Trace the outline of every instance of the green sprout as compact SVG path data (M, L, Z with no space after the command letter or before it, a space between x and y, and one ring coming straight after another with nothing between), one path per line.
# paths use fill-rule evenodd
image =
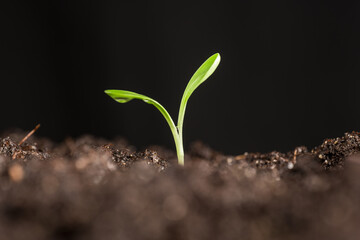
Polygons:
M155 100L151 98L144 95L129 91L123 90L105 90L105 93L116 101L120 103L126 103L134 99L142 100L147 103L155 106L160 112L164 117L168 124L171 130L174 140L177 152L178 162L180 165L184 165L183 131L183 124L185 113L186 106L189 98L196 88L211 76L216 69L220 62L220 54L216 53L207 59L198 69L194 74L188 83L181 100L178 117L178 121L176 126L170 115L164 107L159 103Z

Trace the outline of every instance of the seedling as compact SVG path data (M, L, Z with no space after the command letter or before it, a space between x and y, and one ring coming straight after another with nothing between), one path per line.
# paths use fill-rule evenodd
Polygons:
M178 162L180 165L184 165L183 133L183 124L185 113L186 106L189 98L196 88L202 83L209 78L216 69L220 62L220 54L216 53L206 60L198 69L194 74L188 83L181 100L178 118L177 127L174 123L170 115L164 107L159 103L155 100L151 98L144 95L129 91L123 90L105 90L106 95L107 94L116 101L120 103L126 103L134 99L142 100L147 103L155 106L160 112L164 117L168 124L171 130L174 140L177 152Z

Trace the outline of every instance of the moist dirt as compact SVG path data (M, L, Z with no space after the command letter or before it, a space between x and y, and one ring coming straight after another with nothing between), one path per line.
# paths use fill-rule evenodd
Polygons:
M56 239L112 239L196 240L259 239L330 239L360 239L360 136L358 132L347 133L342 137L324 140L322 144L312 149L300 146L287 153L276 152L264 153L244 153L234 156L223 155L198 141L192 144L185 158L185 167L177 166L175 152L159 146L150 146L141 152L121 138L113 141L86 136L76 139L67 139L60 144L32 136L22 144L18 144L27 133L14 131L0 137L0 239L25 239L29 240Z

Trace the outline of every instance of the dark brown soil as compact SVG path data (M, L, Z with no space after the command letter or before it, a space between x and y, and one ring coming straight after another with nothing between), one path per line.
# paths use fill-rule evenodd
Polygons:
M227 156L217 152L199 142L193 144L189 150L184 168L177 166L175 153L157 146L150 147L144 151L135 151L134 147L122 140L108 141L87 136L77 139L68 139L61 144L56 144L44 139L31 138L20 146L16 144L27 134L22 132L7 135L0 139L0 239L25 239L29 240L56 239L112 239L155 239L190 240L229 239L317 239L360 239L360 133L346 133L344 137L326 140L319 146L311 150L304 147L299 147L288 153L273 152L265 154L247 153L236 156Z

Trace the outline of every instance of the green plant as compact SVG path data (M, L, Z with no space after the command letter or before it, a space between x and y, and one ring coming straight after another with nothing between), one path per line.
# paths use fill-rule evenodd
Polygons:
M178 117L178 121L176 126L170 115L164 107L159 103L155 100L151 98L144 95L129 91L121 90L105 90L105 93L116 101L120 103L126 103L134 99L142 100L147 103L155 106L159 110L166 120L170 128L175 142L178 160L179 165L184 165L183 132L183 124L187 102L191 95L198 86L211 76L211 75L216 69L220 62L220 54L216 53L207 59L198 69L194 74L188 83L181 100Z

